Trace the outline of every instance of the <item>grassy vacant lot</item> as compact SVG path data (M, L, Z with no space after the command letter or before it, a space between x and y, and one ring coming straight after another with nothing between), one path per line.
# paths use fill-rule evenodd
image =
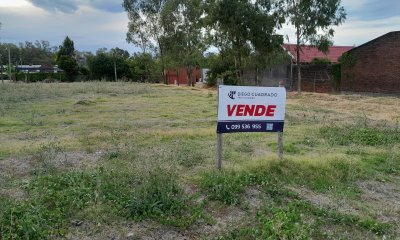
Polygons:
M285 135L285 154L283 162L277 159L277 134L224 134L224 171L214 171L216 134L216 91L195 88L127 83L95 83L64 84L0 84L0 239L217 239L399 239L400 233L400 97L386 96L303 94L289 94Z

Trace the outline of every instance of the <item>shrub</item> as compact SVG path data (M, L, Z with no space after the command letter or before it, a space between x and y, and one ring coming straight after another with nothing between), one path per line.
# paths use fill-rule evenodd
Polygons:
M320 65L330 65L331 63L331 61L327 58L314 58L313 60L312 58L311 64Z

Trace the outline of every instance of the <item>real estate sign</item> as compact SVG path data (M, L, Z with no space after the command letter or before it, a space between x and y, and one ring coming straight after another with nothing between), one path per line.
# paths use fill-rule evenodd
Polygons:
M286 99L286 91L284 87L253 87L220 85L219 88L218 111L218 118L217 133L251 132L283 132L284 126Z

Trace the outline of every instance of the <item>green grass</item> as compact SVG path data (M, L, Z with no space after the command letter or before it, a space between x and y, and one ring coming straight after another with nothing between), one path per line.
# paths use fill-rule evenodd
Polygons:
M258 211L255 220L255 224L248 226L238 228L225 235L219 237L216 239L311 239L335 239L340 238L340 232L335 232L334 228L353 232L352 238L358 238L363 234L368 233L372 236L383 236L390 231L390 225L381 223L373 219L362 219L356 216L338 213L332 210L316 207L311 204L300 199L295 193L275 188L271 189L271 186L266 186L264 191L269 195L271 202ZM331 228L329 232L326 228L327 225Z
M147 84L90 82L66 84L0 84L0 232L0 239L50 239L69 236L79 228L90 238L90 232L86 227L101 232L104 226L112 227L122 222L132 224L145 221L156 224L156 228L182 232L188 236L200 238L245 239L353 239L395 238L400 236L398 222L384 219L400 219L399 215L391 215L382 208L384 203L365 200L360 182L383 182L395 186L399 185L400 163L400 144L397 109L400 104L399 98L382 96L355 98L314 94L289 95L284 138L284 160L277 160L277 135L260 133L227 134L223 136L224 150L223 171L215 171L216 132L216 92L212 90ZM310 193L335 201L340 200L356 213L347 213L310 200L300 193L295 193L292 189L305 189ZM242 212L244 217L219 229L219 222L232 209ZM365 115L365 109L372 109L369 105L391 103L390 108L376 108L383 112L370 111L371 117ZM256 190L261 193L254 201L260 204L254 209L249 202L249 190ZM385 116L383 125L375 123L371 115ZM210 233L203 231L208 225L217 230ZM85 223L83 228L76 226L76 221Z
M333 126L327 126L320 129L321 136L327 139L333 144L344 145L355 144L372 146L391 145L395 144L400 143L400 132L396 129L386 128L382 129L375 127L346 126L341 127Z
M2 218L0 224L2 228L2 237L6 239L20 238L37 239L60 236L64 235L66 230L77 213L93 208L101 209L104 218L114 219L118 217L139 221L148 218L152 218L165 224L180 227L190 226L196 220L202 218L201 205L192 202L191 196L185 195L181 186L179 185L177 175L162 169L155 169L147 175L141 175L130 172L122 172L108 171L102 168L94 171L83 171L39 176L30 181L24 188L28 197L20 202L15 203L9 202L2 206Z

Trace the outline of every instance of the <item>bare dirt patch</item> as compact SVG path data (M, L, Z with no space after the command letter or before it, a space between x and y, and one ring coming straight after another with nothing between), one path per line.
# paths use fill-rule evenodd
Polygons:
M391 222L396 223L400 226L400 185L395 183L387 182L368 181L366 182L362 182L357 185L363 190L363 194L361 196L362 201L366 202L371 208L375 210L378 219L385 222ZM398 231L400 232L400 228Z
M25 192L21 189L12 185L13 179L24 180L29 180L32 174L36 172L47 172L57 170L61 170L65 171L86 168L96 166L103 155L101 151L93 153L75 152L64 152L46 155L45 157L41 156L41 157L36 156L16 157L10 158L0 161L0 196L5 196L14 199L21 199L25 196Z
M319 193L316 193L306 188L302 187L291 187L289 188L292 192L293 191L299 195L302 199L304 199L309 202L318 207L326 208L334 210L344 214L355 215L360 215L359 210L350 205L343 200L337 199L335 199L328 195Z
M210 212L213 216L213 223L199 223L188 229L181 229L163 225L157 222L150 220L139 222L121 222L117 225L108 225L102 226L95 223L83 223L81 226L71 227L68 235L64 238L73 240L78 239L116 239L130 239L153 240L180 240L203 239L208 239L213 238L225 233L235 227L240 225L245 216L245 212L235 207L229 207Z
M43 167L43 164L53 167L59 170L78 169L88 167L95 166L99 160L104 154L100 151L94 153L74 152L64 152L52 154L45 155L40 157L36 156L20 157L15 157L7 159L0 161L0 178L9 177L22 177L30 174L30 172L38 168Z

